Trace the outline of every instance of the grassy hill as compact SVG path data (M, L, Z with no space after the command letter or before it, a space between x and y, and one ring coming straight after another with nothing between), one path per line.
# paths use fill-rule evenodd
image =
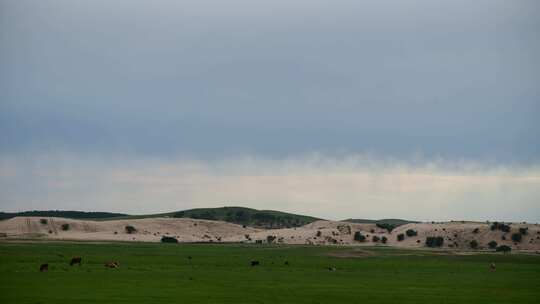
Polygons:
M360 219L346 219L345 222L358 223L368 223L386 225L391 225L395 227L411 223L419 223L416 221L412 221L400 219L382 219L378 220Z
M113 219L121 217L128 216L126 214L105 212L93 212L73 211L51 210L46 211L29 211L9 213L5 212L0 212L0 220L8 219L19 216L27 216L58 217L76 219L103 219L108 218Z
M223 221L255 227L271 229L297 227L305 225L320 219L313 217L270 210L259 210L241 207L221 207L219 208L200 208L187 210L174 213L173 217L183 218L184 217L188 218L214 220Z

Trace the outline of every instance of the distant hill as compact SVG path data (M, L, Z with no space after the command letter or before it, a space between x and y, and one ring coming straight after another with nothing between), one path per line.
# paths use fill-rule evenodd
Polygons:
M321 219L313 217L283 212L267 210L259 210L241 207L222 207L218 208L199 208L176 212L171 216L179 218L186 218L201 219L223 221L254 227L269 229L288 228L302 226Z
M345 221L343 222L360 223L368 223L386 225L391 225L395 227L411 223L418 223L417 221L413 221L401 219L382 219L378 220L360 219L347 219L342 221Z
M93 212L73 211L51 210L46 211L29 211L9 213L5 212L0 212L0 220L8 219L19 216L31 216L54 217L58 217L76 219L100 219L113 218L124 217L128 215L126 214L105 212Z

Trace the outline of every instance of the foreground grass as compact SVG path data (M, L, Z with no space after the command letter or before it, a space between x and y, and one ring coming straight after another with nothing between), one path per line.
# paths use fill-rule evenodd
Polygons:
M345 255L354 249L346 248L287 246L136 244L37 243L28 244L0 243L0 303L361 303L516 303L537 303L540 298L540 256L480 254L476 255L442 255L430 252L374 248L366 249L372 254L359 258L341 258L329 256L336 253ZM67 264L72 256L83 256L83 265L71 267ZM112 260L120 261L121 269L106 269L102 263ZM39 264L49 262L49 273L38 273ZM493 260L497 265L497 272L489 271L488 266ZM262 266L250 267L249 260L259 260ZM337 267L335 272L329 271L327 267ZM283 265L288 260L290 265Z

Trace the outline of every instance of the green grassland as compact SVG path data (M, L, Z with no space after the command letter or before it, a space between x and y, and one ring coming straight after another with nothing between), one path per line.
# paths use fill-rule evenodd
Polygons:
M107 243L103 244L77 243L0 243L0 303L421 303L540 303L540 256L519 254L489 254L461 255L437 251L402 250L390 248L365 248L361 250L341 247L291 246L266 246L244 245ZM83 256L83 266L68 266L69 259L74 256ZM122 265L118 270L103 267L105 261L117 260ZM49 273L38 272L39 264L49 262ZM250 260L260 260L261 266L251 267ZM491 262L496 262L497 270L493 272L488 267ZM335 267L337 271L329 271L327 267Z

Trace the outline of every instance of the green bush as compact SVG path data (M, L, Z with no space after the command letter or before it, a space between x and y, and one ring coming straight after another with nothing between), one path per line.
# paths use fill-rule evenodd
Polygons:
M380 240L381 239L377 236L373 236L372 239L373 242L379 242Z
M276 236L270 235L268 235L267 238L267 243L273 243L276 238Z
M131 234L136 233L137 231L137 230L134 226L128 225L124 227L126 228L125 229L126 233Z
M64 231L66 231L70 229L70 225L67 223L61 225L61 229Z
M388 239L386 238L388 237L384 236L381 238L381 242L384 244L386 244Z
M512 241L517 242L521 242L522 238L522 234L520 233L513 233L511 237Z
M440 247L442 246L444 242L444 238L439 236L437 237L427 237L425 242L426 246L431 247Z
M380 228L385 229L389 232L391 232L395 227L394 225L387 223L376 223L376 226Z
M491 224L491 230L500 230L504 232L510 232L510 225L507 225L503 223L495 222Z
M527 227L525 228L522 227L520 228L519 229L520 234L525 235L527 235L528 231L528 228Z
M398 242L399 241L403 241L405 239L405 235L403 234L398 234L397 237Z
M478 232L479 234L479 228L475 228L473 231L473 233L477 234Z
M498 246L496 249L497 252L509 252L511 251L511 247L510 247L506 245L500 245L502 246Z
M406 234L408 237L412 237L417 235L418 234L417 231L416 231L412 229L408 229L407 231L406 229Z
M473 240L469 243L470 247L470 248L475 249L479 248L478 247L478 242L475 240Z
M46 225L48 222L48 220L46 219L40 219L40 223L44 225Z
M355 232L354 236L354 240L360 242L365 242L366 238L364 235L362 235L360 231L356 231L358 232Z
M320 230L318 230L316 234L317 237L320 237L322 234Z
M161 241L161 242L166 243L178 243L178 240L174 237L166 236L162 236Z
M493 240L494 241L490 241L488 244L489 248L494 249L496 248L498 244L497 242Z

